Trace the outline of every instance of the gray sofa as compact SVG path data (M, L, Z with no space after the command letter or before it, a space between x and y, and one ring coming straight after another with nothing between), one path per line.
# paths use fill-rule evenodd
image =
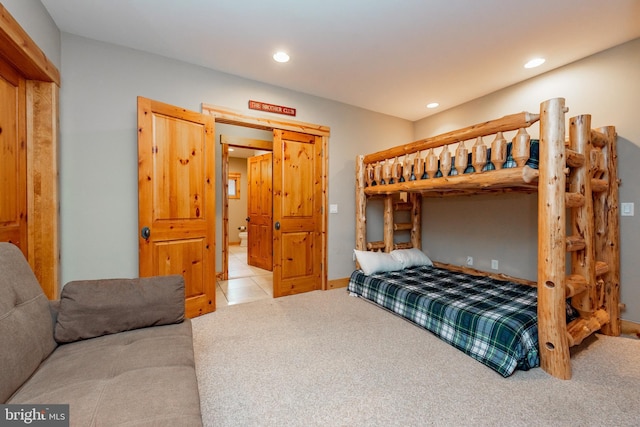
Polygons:
M59 301L49 302L20 250L10 243L0 243L0 403L15 404L69 404L69 420L71 426L201 426L202 422L195 366L191 324L184 316L184 282L181 276L164 276L136 279L119 279L70 282L64 286Z

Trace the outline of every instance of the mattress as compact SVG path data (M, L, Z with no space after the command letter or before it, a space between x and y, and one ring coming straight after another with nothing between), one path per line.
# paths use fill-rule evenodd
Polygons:
M516 369L527 370L539 366L537 315L537 288L480 276L474 276L431 266L420 266L397 271L368 275L357 269L351 274L348 291L373 302L433 333L441 339L504 376L508 378ZM568 315L575 316L568 305Z

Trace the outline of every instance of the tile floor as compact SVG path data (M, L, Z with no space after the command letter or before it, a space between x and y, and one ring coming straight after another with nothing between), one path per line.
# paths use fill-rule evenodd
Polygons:
M273 298L273 289L272 272L248 265L247 262L247 248L236 245L229 245L229 263L228 267L229 275L229 280L221 281L217 281L216 296L216 305L220 307L254 301L262 299Z

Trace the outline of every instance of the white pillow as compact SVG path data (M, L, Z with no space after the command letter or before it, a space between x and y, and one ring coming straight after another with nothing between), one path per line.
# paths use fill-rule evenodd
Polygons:
M420 249L414 248L408 249L399 249L391 251L390 255L395 259L403 264L403 268L408 268L416 266L432 266L433 264L426 254L423 253Z
M389 253L354 250L357 261L361 269L367 276L375 273L401 270L404 268L403 264Z

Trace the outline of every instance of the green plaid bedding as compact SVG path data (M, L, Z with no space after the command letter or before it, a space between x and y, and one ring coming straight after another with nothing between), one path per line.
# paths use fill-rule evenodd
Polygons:
M494 279L469 275L429 266L421 266L398 271L376 274L368 276L358 269L352 273L348 287L349 291L391 311L430 331L443 340L506 377L510 376L516 369L525 370L539 366L537 315L537 288Z

